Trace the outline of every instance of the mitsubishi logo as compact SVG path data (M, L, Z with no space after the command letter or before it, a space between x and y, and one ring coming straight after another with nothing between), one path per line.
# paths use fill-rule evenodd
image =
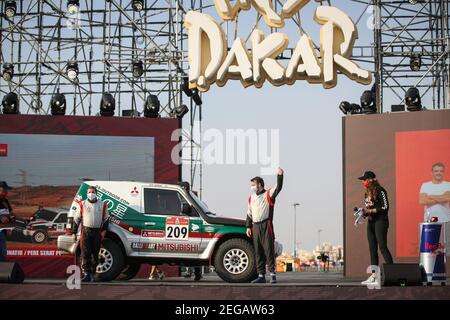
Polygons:
M138 196L139 192L136 186L135 186L133 190L131 192L131 196L135 197Z

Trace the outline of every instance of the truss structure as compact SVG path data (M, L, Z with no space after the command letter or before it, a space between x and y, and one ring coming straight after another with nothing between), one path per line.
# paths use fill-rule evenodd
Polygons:
M74 15L69 13L67 0L17 0L15 16L9 17L5 14L5 0L1 0L0 19L0 41L1 45L0 64L11 63L14 67L14 75L10 82L0 78L0 96L14 91L19 96L20 113L50 115L50 99L56 93L64 93L67 103L66 115L98 115L102 93L111 93L115 99L116 109L115 114L120 116L124 110L130 110L129 114L137 116L142 112L148 94L157 95L161 104L160 117L168 117L177 106L185 104L190 108L190 119L182 134L184 163L190 163L190 183L194 184L195 177L200 175L198 158L201 142L192 140L192 125L199 122L199 107L182 93L183 80L187 73L187 65L185 49L188 37L183 26L184 16L188 10L202 11L203 1L193 0L143 0L143 10L135 10L132 0L79 0L79 11ZM70 79L67 72L69 62L77 62L78 74L75 80ZM133 76L133 65L134 61L142 61L143 73L138 77ZM195 152L189 150L191 145L197 146Z
M434 109L449 108L450 104L449 95L450 58L449 7L449 0L394 1L390 0L374 0L375 15L377 20L374 36L375 42L375 50L374 54L378 110L383 112L383 102L391 101L395 104L403 103L405 91L410 87L417 87L420 91L426 107ZM417 70L413 70L410 65L411 59L420 59L421 67Z

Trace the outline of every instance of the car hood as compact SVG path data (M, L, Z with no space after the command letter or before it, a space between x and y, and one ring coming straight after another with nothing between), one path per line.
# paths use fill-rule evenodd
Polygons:
M204 214L204 219L207 223L212 224L224 225L241 226L245 226L245 222L247 222L243 219L237 218L233 218L221 216L213 216Z

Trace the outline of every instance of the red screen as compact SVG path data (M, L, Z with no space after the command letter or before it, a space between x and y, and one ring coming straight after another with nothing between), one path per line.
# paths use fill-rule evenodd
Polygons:
M396 206L396 252L397 257L417 257L419 253L418 244L418 239L419 235L418 224L423 221L424 212L424 208L419 202L419 193L422 183L432 181L431 173L433 164L440 162L444 163L447 168L450 166L450 130L430 130L427 131L397 132L395 138L396 164L396 195L397 199ZM448 181L448 169L444 179Z

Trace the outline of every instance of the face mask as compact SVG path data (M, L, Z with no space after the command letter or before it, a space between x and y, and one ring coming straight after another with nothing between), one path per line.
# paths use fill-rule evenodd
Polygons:
M362 182L363 186L367 188L369 185L369 180L363 180Z
M251 191L256 192L257 192L257 186L251 186Z
M95 193L88 193L87 196L88 200L92 201L96 200L97 197Z

